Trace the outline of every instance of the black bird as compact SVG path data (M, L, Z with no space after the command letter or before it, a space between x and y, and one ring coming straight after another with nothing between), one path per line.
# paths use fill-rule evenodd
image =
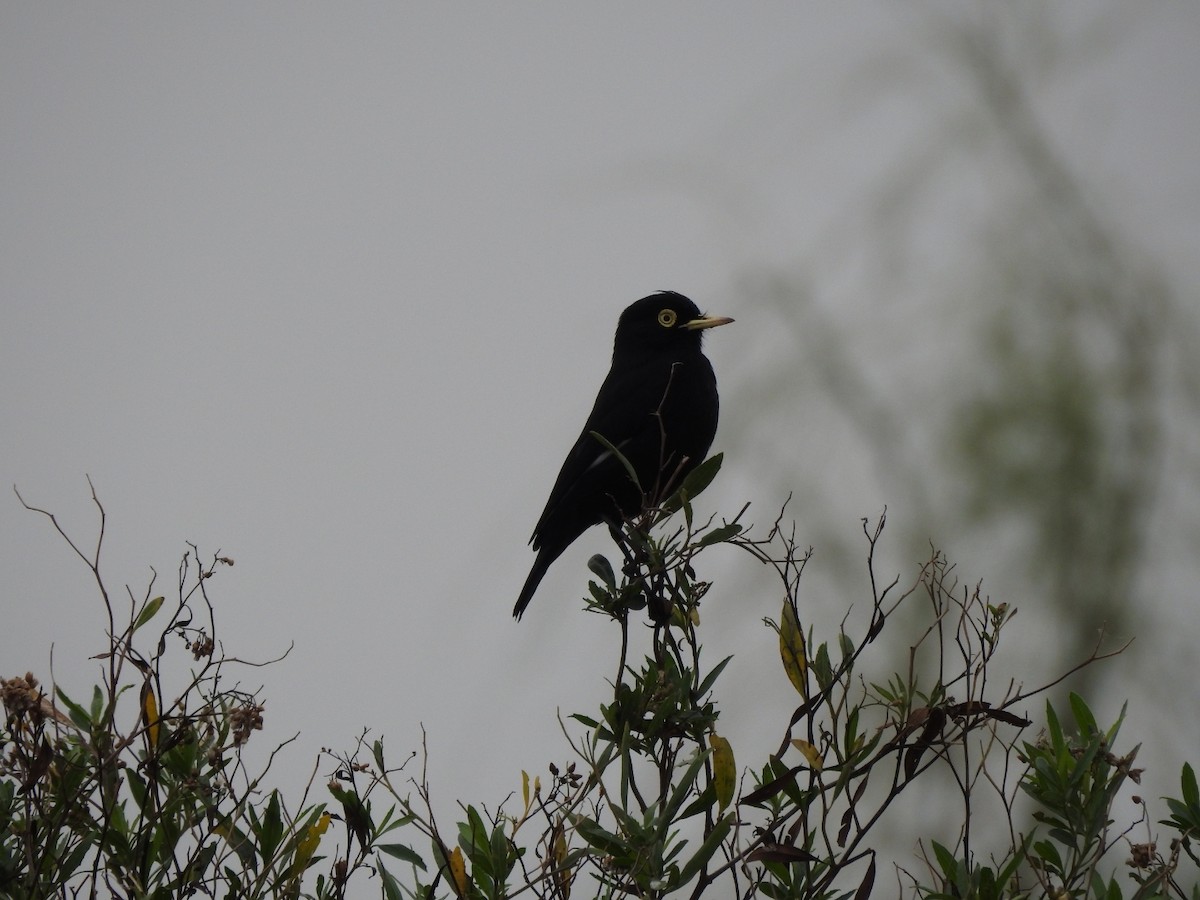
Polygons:
M550 565L587 529L602 522L616 523L640 510L645 499L654 502L704 459L713 439L718 421L718 395L715 374L700 345L704 330L734 321L727 317L705 317L691 300L676 292L665 291L637 300L621 314L615 336L612 363L581 433L566 458L529 543L538 554L514 608L514 617L520 619ZM592 434L600 434L626 458L637 475L640 492L619 459Z

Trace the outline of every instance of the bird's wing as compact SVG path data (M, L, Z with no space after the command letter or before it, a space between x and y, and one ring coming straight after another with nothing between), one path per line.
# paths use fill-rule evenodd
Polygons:
M592 433L603 433L589 427L580 434L563 464L534 532L534 544L555 518L563 518L578 519L580 523L573 533L562 535L568 543L586 528L601 521L604 517L606 508L611 506L608 496L631 481L624 466L613 452L598 441ZM633 438L612 442L623 456L633 443Z
M627 500L636 494L624 466L611 450L595 438L594 434L600 434L634 465L635 471L642 471L641 458L646 456L649 448L658 448L661 437L658 420L654 414L659 400L652 385L648 392L644 383L631 390L625 379L616 379L611 371L601 388L589 417L563 463L544 510L535 527L532 541L536 548L549 531L558 531L567 544L589 527L601 521L613 508L611 497L619 493ZM636 403L636 398L653 396L653 402ZM641 485L643 490L652 485Z

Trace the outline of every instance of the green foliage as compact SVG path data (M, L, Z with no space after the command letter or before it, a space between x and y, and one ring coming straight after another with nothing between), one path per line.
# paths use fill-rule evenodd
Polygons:
M1191 841L1200 831L1200 792L1192 766L1183 766L1180 799L1166 799L1170 853L1161 856L1149 826L1140 845L1114 826L1114 804L1128 781L1138 782L1137 749L1116 749L1122 717L1102 728L1081 696L1070 695L1066 711L1044 700L1045 730L1031 738L1024 707L1047 688L1022 691L992 671L1015 611L959 584L950 563L934 552L908 588L878 587L873 560L885 521L865 530L869 593L857 626L848 618L832 636L806 625L798 588L812 552L801 550L779 520L759 538L739 521L700 521L691 504L721 468L718 456L693 471L672 496L624 525L619 534L621 561L593 557L585 609L612 624L616 634L611 696L594 712L578 712L562 720L569 758L540 776L521 773L521 796L494 807L463 803L461 820L444 829L433 814L429 783L406 770L416 753L393 766L382 742L361 734L349 753L325 753L324 800L291 802L246 768L242 748L263 725L263 700L222 686L221 673L238 662L217 655L207 584L233 561L221 556L202 566L194 547L184 556L175 600L147 593L108 642L106 676L83 703L58 686L47 692L32 674L3 681L3 761L0 765L0 896L59 897L94 894L146 898L191 896L343 898L364 882L386 898L636 897L839 898L896 892L880 883L880 872L894 868L902 891L925 898L1195 897L1200 889L1182 887L1181 866L1197 862ZM718 686L730 658L709 662L700 639L701 606L712 586L697 576L697 556L718 543L739 549L777 575L779 620L767 619L764 660L778 654L776 690L796 703L781 729L778 748L739 773L736 758L752 755L722 728ZM904 828L896 803L919 779L928 792L951 785L946 832L921 840L923 869L885 858L888 834ZM901 660L887 658L887 625L916 607L927 627ZM980 818L989 798L1006 818L1008 841L981 835ZM650 651L631 661L631 635L643 610L651 626ZM99 573L99 546L88 562L112 622L117 620ZM1027 824L1015 810L1019 797L1034 807Z

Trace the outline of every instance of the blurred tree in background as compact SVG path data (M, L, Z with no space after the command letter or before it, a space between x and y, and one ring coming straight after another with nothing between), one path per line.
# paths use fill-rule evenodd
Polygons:
M874 60L864 78L876 106L916 96L923 114L908 152L883 164L878 182L863 185L861 208L844 211L823 241L791 271L760 274L746 280L758 316L770 316L780 345L762 351L743 374L755 403L729 413L721 440L730 453L797 493L801 519L819 553L849 562L853 535L823 531L824 512L848 492L838 465L803 458L815 432L842 432L850 457L858 450L915 554L930 540L987 549L988 580L1026 613L1047 617L1045 634L1061 660L1088 652L1102 629L1120 638L1138 635L1132 652L1157 646L1149 629L1162 621L1146 576L1158 568L1171 540L1151 549L1160 492L1169 441L1186 444L1197 407L1194 319L1157 259L1122 227L1119 208L1047 117L1045 98L1136 31L1137 12L1120 6L1101 13L1025 4L963 7L924 19L925 54ZM1195 490L1195 459L1173 468L1172 498ZM1084 690L1085 671L1070 686ZM848 102L848 116L864 112Z

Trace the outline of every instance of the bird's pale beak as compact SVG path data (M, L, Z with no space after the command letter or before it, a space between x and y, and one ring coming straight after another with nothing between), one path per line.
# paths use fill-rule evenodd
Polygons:
M685 322L682 327L687 330L698 330L711 328L732 323L734 319L727 317L704 316Z

